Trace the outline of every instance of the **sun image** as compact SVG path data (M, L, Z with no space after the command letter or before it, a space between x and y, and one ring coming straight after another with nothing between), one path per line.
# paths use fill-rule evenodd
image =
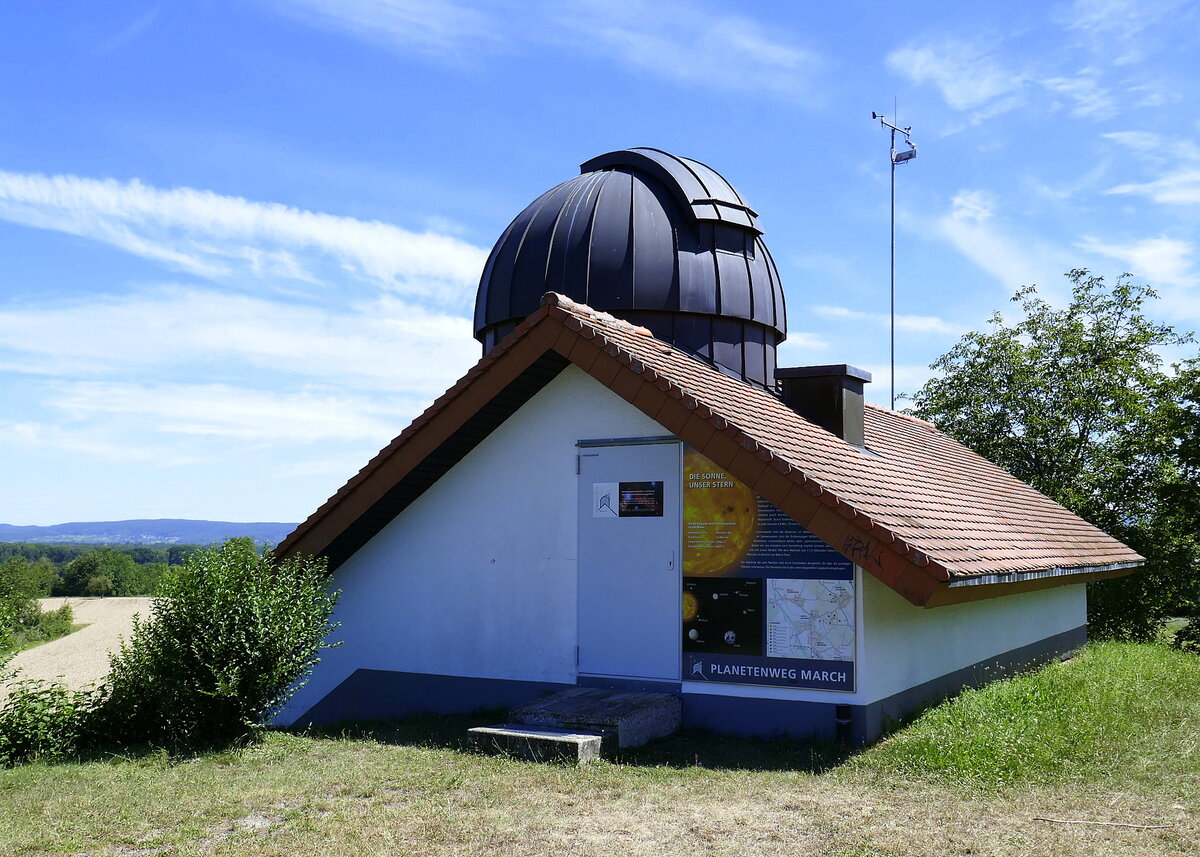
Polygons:
M699 612L699 603L696 597L693 593L685 591L682 596L682 618L685 623L695 620Z
M684 457L684 540L683 575L708 577L732 575L753 542L758 522L757 497L749 487L734 479L697 451L688 449Z

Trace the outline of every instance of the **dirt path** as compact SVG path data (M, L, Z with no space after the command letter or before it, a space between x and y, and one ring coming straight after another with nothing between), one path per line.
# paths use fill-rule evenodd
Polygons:
M75 623L88 626L65 637L19 653L8 666L18 670L18 678L41 679L60 679L73 688L81 688L104 677L108 671L108 654L119 647L121 638L131 636L133 614L149 615L152 599L143 597L119 598L94 598L71 597L40 599L43 610L57 609L65 602L72 607Z

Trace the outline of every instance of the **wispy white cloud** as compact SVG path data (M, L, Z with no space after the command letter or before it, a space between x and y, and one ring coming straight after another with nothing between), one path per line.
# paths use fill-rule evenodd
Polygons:
M286 451L318 443L332 455L342 455L350 448L359 459L395 436L412 419L405 402L393 398L311 390L285 392L219 384L143 384L120 381L62 381L44 387L41 394L42 417L0 421L0 442L9 450L18 449L38 454L55 453L122 463L166 467L193 466L221 458L258 453L285 459ZM342 476L354 469L343 469Z
M901 410L909 404L904 396L914 394L934 373L927 365L901 362L895 366L895 379L896 409ZM868 363L859 366L872 375L872 382L867 384L864 389L865 397L873 403L885 407L890 407L891 381L892 367L887 363Z
M193 463L199 458L186 452L170 451L143 443L131 442L128 436L97 429L94 425L65 425L54 422L40 422L32 420L9 421L0 419L0 444L8 451L18 450L21 454L46 453L105 460L125 464L151 464L175 466Z
M936 334L961 335L966 329L938 317L908 314L896 314L895 321L896 329L908 332ZM838 306L818 305L811 308L813 312L825 318L852 321L861 321L869 323L872 327L885 328L889 326L892 317L883 313L871 313Z
M263 0L281 13L315 27L338 30L358 38L402 52L411 52L456 62L471 63L483 48L500 46L503 20L480 9L477 4L467 4L450 0Z
M1200 277L1193 266L1191 258L1196 250L1193 242L1161 236L1142 239L1126 243L1107 242L1091 236L1082 239L1077 246L1086 252L1099 254L1121 262L1126 270L1154 285L1191 287L1200 284Z
M333 263L350 276L408 295L447 302L461 302L474 288L487 252L462 240L432 232L414 233L386 223L313 212L274 203L262 203L190 188L159 189L136 181L122 182L65 175L54 176L0 171L0 218L29 226L87 237L203 277L226 280L248 272L256 277L316 283L315 265Z
M1061 20L1068 30L1074 31L1085 37L1094 53L1102 54L1115 65L1128 65L1140 61L1152 52L1158 40L1148 38L1148 31L1169 17L1174 18L1185 5L1185 0L1076 0L1073 4L1062 13Z
M1158 165L1182 162L1194 162L1200 165L1200 148L1194 140L1188 138L1168 137L1153 132L1139 131L1122 131L1106 133L1101 137L1112 141L1134 152L1149 163Z
M750 18L726 12L729 7L705 8L696 3L668 0L585 0L555 7L558 21L568 33L574 32L578 47L603 53L629 65L668 79L724 89L775 95L791 101L806 102L813 100L814 82L828 64L817 50L800 44Z
M1039 177L1030 177L1026 179L1025 186L1042 197L1057 201L1069 200L1082 194L1092 192L1113 169L1113 159L1109 157L1102 157L1081 175L1073 177L1057 176L1055 181L1046 181Z
M1128 183L1115 186L1107 191L1108 194L1129 194L1145 196L1158 203L1176 205L1200 204L1200 169L1184 169L1153 181L1141 183Z
M978 189L960 190L952 200L950 210L936 221L936 228L959 252L1010 290L1020 285L1044 282L1049 275L1067 270L1073 263L1069 255L1039 239L1014 233L1009 226L995 217L996 201L992 194Z
M1177 84L1167 79L1157 79L1128 85L1125 90L1132 98L1131 103L1133 107L1140 108L1147 107L1152 108L1161 107L1183 100L1184 96Z
M815 351L819 351L829 348L829 342L811 333L793 331L788 333L787 339L778 347L781 364L800 359L799 355Z
M1048 109L1067 109L1073 117L1099 122L1113 118L1129 107L1159 106L1179 97L1179 83L1161 79L1147 80L1113 68L1124 60L1114 57L1113 39L1117 39L1127 61L1151 42L1143 31L1162 20L1172 3L1150 13L1144 4L1132 4L1117 0L1100 0L1078 4L1082 11L1068 23L1094 43L1091 49L1065 45L1060 52L1031 54L1024 49L1018 34L982 37L955 33L930 34L913 40L887 55L888 68L915 84L934 85L948 106L965 114L964 119L974 125L1017 108L1040 105L1049 96ZM1127 33L1119 21L1138 22ZM1101 40L1108 48L1097 46Z
M819 51L742 15L729 13L725 7L686 0L583 0L566 4L539 0L518 7L484 0L469 3L438 0L262 0L281 13L317 27L339 31L402 52L473 65L481 54L549 45L574 53L582 51L679 83L769 95L796 102L814 101L814 81L828 63ZM719 56L720 72L714 74L713 65Z
M1162 299L1156 310L1182 323L1185 329L1195 329L1200 316L1200 273L1194 261L1197 248L1195 242L1164 236L1159 236L1126 241L1107 241L1091 236L1082 239L1077 246L1085 252L1103 256L1118 262L1122 270L1132 273L1138 280L1146 282L1156 290ZM1168 360L1184 356L1195 356L1193 351L1191 355L1167 355Z
M956 110L972 112L972 121L978 122L1021 106L1025 100L1022 90L1030 78L1030 72L1012 67L1008 60L1002 60L994 42L975 41L958 37L945 37L912 42L890 53L886 59L887 66L894 72L917 84L931 84L937 88L948 105Z
M121 297L92 296L67 303L0 309L0 369L18 373L94 377L137 370L141 375L168 376L203 366L206 373L224 372L236 377L251 369L284 373L293 379L326 380L348 388L403 391L420 398L435 396L457 379L479 356L468 319L433 311L390 297L334 309L179 287L169 287Z
M1111 92L1099 82L1100 72L1094 68L1087 68L1072 76L1054 76L1041 79L1039 83L1051 93L1065 96L1074 102L1074 106L1070 111L1073 116L1098 120L1108 119L1116 115L1118 111L1117 104Z
M143 432L219 437L259 443L306 444L321 441L386 441L402 429L395 407L384 406L377 398L305 391L284 393L219 384L169 384L149 385L121 382L78 382L56 385L45 403L74 419L94 420L110 416L140 424Z
M1200 148L1193 139L1168 137L1153 132L1139 131L1122 131L1107 134L1103 136L1132 152L1152 170L1160 174L1159 178L1145 182L1128 182L1117 185L1107 190L1107 194L1144 196L1160 204L1181 205L1200 203Z
M96 52L102 54L112 53L135 41L152 27L162 11L162 3L155 5L144 11L110 37L97 46Z

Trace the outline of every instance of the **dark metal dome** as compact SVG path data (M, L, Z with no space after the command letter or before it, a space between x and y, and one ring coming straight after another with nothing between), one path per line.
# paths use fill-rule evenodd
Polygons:
M787 336L784 300L778 271L760 236L755 213L723 176L701 163L646 147L604 154L581 165L581 174L544 193L516 217L493 247L481 277L475 308L475 334L487 352L538 306L543 293L553 291L648 328L659 338L714 364L724 372L774 390L775 346Z

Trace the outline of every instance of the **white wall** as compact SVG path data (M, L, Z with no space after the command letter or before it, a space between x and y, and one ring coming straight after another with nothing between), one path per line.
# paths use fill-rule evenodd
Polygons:
M569 366L337 570L331 584L343 592L334 618L342 624L335 635L344 645L326 652L310 680L276 720L285 725L301 715L358 668L492 678L573 683L575 679L577 511L575 442L580 439L663 435L668 432L574 366Z
M938 677L1086 624L1086 593L1084 584L1055 587L1043 590L930 609L917 608L874 577L864 574L865 581L860 591L863 602L863 621L860 639L860 692L870 701L880 700Z

